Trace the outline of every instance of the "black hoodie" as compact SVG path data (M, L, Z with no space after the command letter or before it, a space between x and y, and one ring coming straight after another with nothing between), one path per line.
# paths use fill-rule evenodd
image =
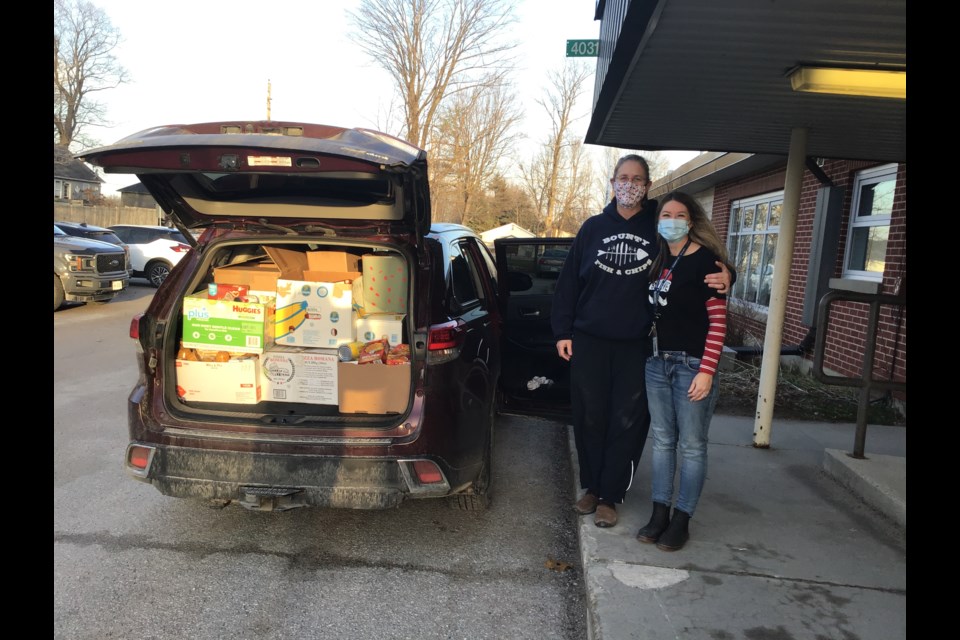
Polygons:
M614 340L635 340L648 336L652 318L652 308L648 300L649 270L658 253L656 200L645 200L642 210L627 221L618 213L615 200L608 204L601 213L586 220L577 233L558 279L552 303L551 322L555 340L571 338L575 329L596 337Z

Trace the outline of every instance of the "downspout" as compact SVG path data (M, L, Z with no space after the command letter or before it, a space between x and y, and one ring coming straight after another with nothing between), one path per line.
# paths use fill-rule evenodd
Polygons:
M791 133L785 180L784 201L776 252L766 328L754 427L754 447L769 448L784 323L789 279L793 254L800 197L806 154L807 128L794 128Z

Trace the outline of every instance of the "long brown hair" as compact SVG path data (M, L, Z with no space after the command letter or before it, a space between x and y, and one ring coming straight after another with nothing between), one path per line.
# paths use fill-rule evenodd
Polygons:
M690 219L689 238L714 253L724 263L731 272L735 270L727 255L726 246L719 236L703 208L695 198L682 191L673 191L660 200L657 211L658 220L663 207L671 201L677 201L687 209ZM660 275L663 263L670 254L668 244L658 233L659 253L650 271L650 280L656 280Z

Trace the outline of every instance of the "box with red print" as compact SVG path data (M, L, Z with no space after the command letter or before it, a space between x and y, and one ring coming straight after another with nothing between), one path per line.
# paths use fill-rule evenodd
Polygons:
M362 274L362 300L356 300L357 305L362 306L362 315L370 314L393 313L407 314L408 277L404 260L401 256L383 253L363 254L361 262Z

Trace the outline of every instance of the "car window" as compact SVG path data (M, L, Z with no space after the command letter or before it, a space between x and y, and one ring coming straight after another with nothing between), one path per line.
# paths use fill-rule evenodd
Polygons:
M112 228L113 232L120 238L125 242L129 244L133 243L131 230L123 228Z
M460 243L456 243L451 246L451 282L454 301L462 308L470 306L478 302L481 296L476 273L476 268L472 263L472 259L465 247L461 247Z
M116 245L122 245L123 241L115 234L111 231L82 226L65 226L61 228L69 235L101 241Z
M479 247L480 253L486 265L493 288L494 293L498 290L498 274L495 259L488 246L481 242L479 242L474 244Z
M113 244L123 244L123 241L117 236L113 233L101 233L96 236L96 238Z
M552 295L555 289L558 277L569 251L569 246L545 246L533 238L529 243L506 244L503 248L506 267L506 277L509 284L511 296L533 296Z

